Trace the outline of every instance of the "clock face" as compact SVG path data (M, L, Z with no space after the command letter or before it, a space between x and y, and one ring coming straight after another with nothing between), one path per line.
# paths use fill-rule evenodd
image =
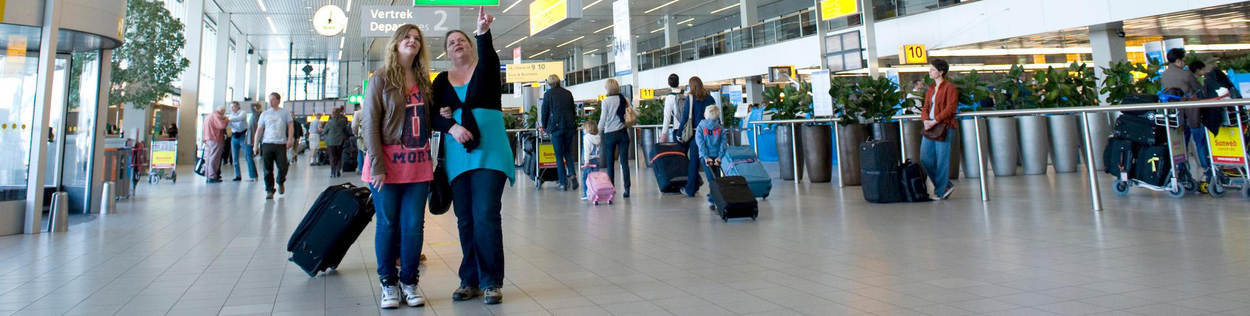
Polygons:
M334 36L343 32L347 25L348 19L342 9L334 5L327 5L320 8L314 13L313 20L313 26L317 33L324 36Z

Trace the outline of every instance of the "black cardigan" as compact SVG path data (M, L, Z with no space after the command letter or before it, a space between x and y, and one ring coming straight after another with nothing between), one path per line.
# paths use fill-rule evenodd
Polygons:
M448 107L454 110L461 110L461 126L467 129L475 138L468 143L463 144L466 149L471 151L479 145L481 135L475 118L470 110L479 108L495 110L502 110L501 96L500 61L494 49L491 32L489 30L484 34L475 36L478 59L476 67L469 82L465 102L461 102L448 78L448 71L441 72L432 83L432 95L434 106L430 112L436 115L431 115L433 128L444 133L457 123L452 119L447 119L438 114L443 107Z

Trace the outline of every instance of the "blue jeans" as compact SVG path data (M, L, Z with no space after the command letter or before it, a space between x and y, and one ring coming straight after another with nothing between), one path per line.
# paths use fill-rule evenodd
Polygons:
M556 161L558 181L561 185L569 185L567 181L569 174L575 174L574 170L575 166L576 155L572 152L574 136L577 132L574 130L552 131L552 141Z
M416 284L418 280L419 266L423 243L424 212L430 183L423 183L386 184L379 190L370 185L371 192L377 219L375 241L375 251L378 266L377 272L383 284L393 284L397 281L407 284ZM402 267L396 272L395 259L400 259Z
M501 287L504 277L504 256L501 223L501 202L503 191L507 178L502 172L490 169L474 169L458 175L452 182L454 212L456 216L463 256L459 271L462 286L476 286L483 289Z
M357 172L362 172L363 168L363 163L364 157L365 155L363 150L358 150L357 159L356 158L357 165L357 169L356 167Z
M623 179L623 184L624 192L628 193L631 185L629 167L629 136L625 129L603 134L603 143L601 160L605 163L599 168L605 168L610 179L615 183L615 170L614 165L619 158Z
M922 138L920 153L920 157L922 166L935 186L934 194L941 195L950 185L949 175L951 148L951 138L954 133L954 129L948 129L944 141L937 141L926 138Z
M1200 127L1196 128L1185 128L1186 147L1188 147L1188 143L1192 141L1197 152L1197 159L1204 172L1204 176L1210 169L1210 161L1208 148L1208 144L1206 139L1207 135L1207 131L1205 127Z
M706 165L704 164L697 145L692 140L689 144L688 155L688 170L686 186L686 192L689 197L694 197L698 190L699 190L700 182L699 174L700 168L706 169Z
M699 164L703 169L708 183L712 183L720 176L707 164L704 158L697 158ZM707 201L709 205L713 205L713 201L710 193L711 188L709 184L709 192L707 195Z
M257 174L251 145L247 144L246 140L246 136L242 137L231 137L231 149L234 171L237 179L241 177L239 155L242 153L246 161L249 177L251 179L257 179Z

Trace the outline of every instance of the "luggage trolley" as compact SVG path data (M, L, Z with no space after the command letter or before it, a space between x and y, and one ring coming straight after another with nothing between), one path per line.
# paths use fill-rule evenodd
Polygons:
M1234 106L1227 114L1226 120L1219 130L1219 134L1215 135L1208 131L1206 139L1208 144L1211 173L1207 181L1200 183L1200 189L1217 198L1222 197L1228 188L1241 190L1243 197L1250 198L1250 160L1247 156L1246 145L1246 136L1247 128L1250 124L1250 114L1246 113L1248 106Z
M1139 187L1155 191L1166 192L1171 196L1175 198L1183 197L1186 192L1197 192L1198 184L1189 171L1188 167L1185 140L1181 129L1184 123L1180 118L1179 109L1161 109L1147 114L1146 117L1154 121L1155 125L1161 126L1166 137L1166 147L1170 158L1167 162L1170 171L1167 182L1161 185L1155 185L1134 177L1121 176L1117 177L1113 185L1113 190L1120 195L1126 195L1131 187ZM1180 101L1181 97L1165 94L1160 94L1160 102Z
M523 150L526 154L524 171L534 182L536 188L541 190L543 183L549 181L559 181L556 167L564 167L556 165L555 153L553 143L549 137L544 137L536 132L520 134L519 137L523 143Z
M169 140L156 140L152 141L150 160L148 168L148 182L154 184L158 183L163 178L168 179L175 184L177 178L176 169L176 163L177 139L171 139Z

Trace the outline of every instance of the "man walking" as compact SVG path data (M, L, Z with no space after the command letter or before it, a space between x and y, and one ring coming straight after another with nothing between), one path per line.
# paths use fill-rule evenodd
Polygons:
M289 164L286 155L287 150L294 146L294 132L293 119L290 113L280 107L281 97L277 92L269 94L268 102L271 107L261 114L258 120L258 125L254 140L254 149L261 153L264 172L264 178L267 194L265 199L273 199L275 189L274 167L277 167L277 193L285 194L284 185Z
M249 112L243 110L240 103L236 101L231 103L231 111L228 117L231 131L230 148L232 154L235 176L232 181L241 181L240 163L245 160L249 174L249 182L253 182L257 180L257 175L254 162L251 142L249 138L252 126L248 121ZM238 159L241 153L243 156L243 160Z
M575 162L570 158L577 156L571 151L574 149L573 140L577 133L576 126L577 115L573 98L570 92L561 86L561 79L555 75L550 75L547 80L550 89L545 93L540 111L540 132L551 132L555 154L557 170L561 191L568 190L570 182L575 189L578 181L568 181L576 178L574 169Z
M204 153L204 171L207 179L207 183L217 183L222 182L220 174L220 170L224 148L224 135L227 121L224 115L225 109L218 107L204 119L203 138L205 148Z

